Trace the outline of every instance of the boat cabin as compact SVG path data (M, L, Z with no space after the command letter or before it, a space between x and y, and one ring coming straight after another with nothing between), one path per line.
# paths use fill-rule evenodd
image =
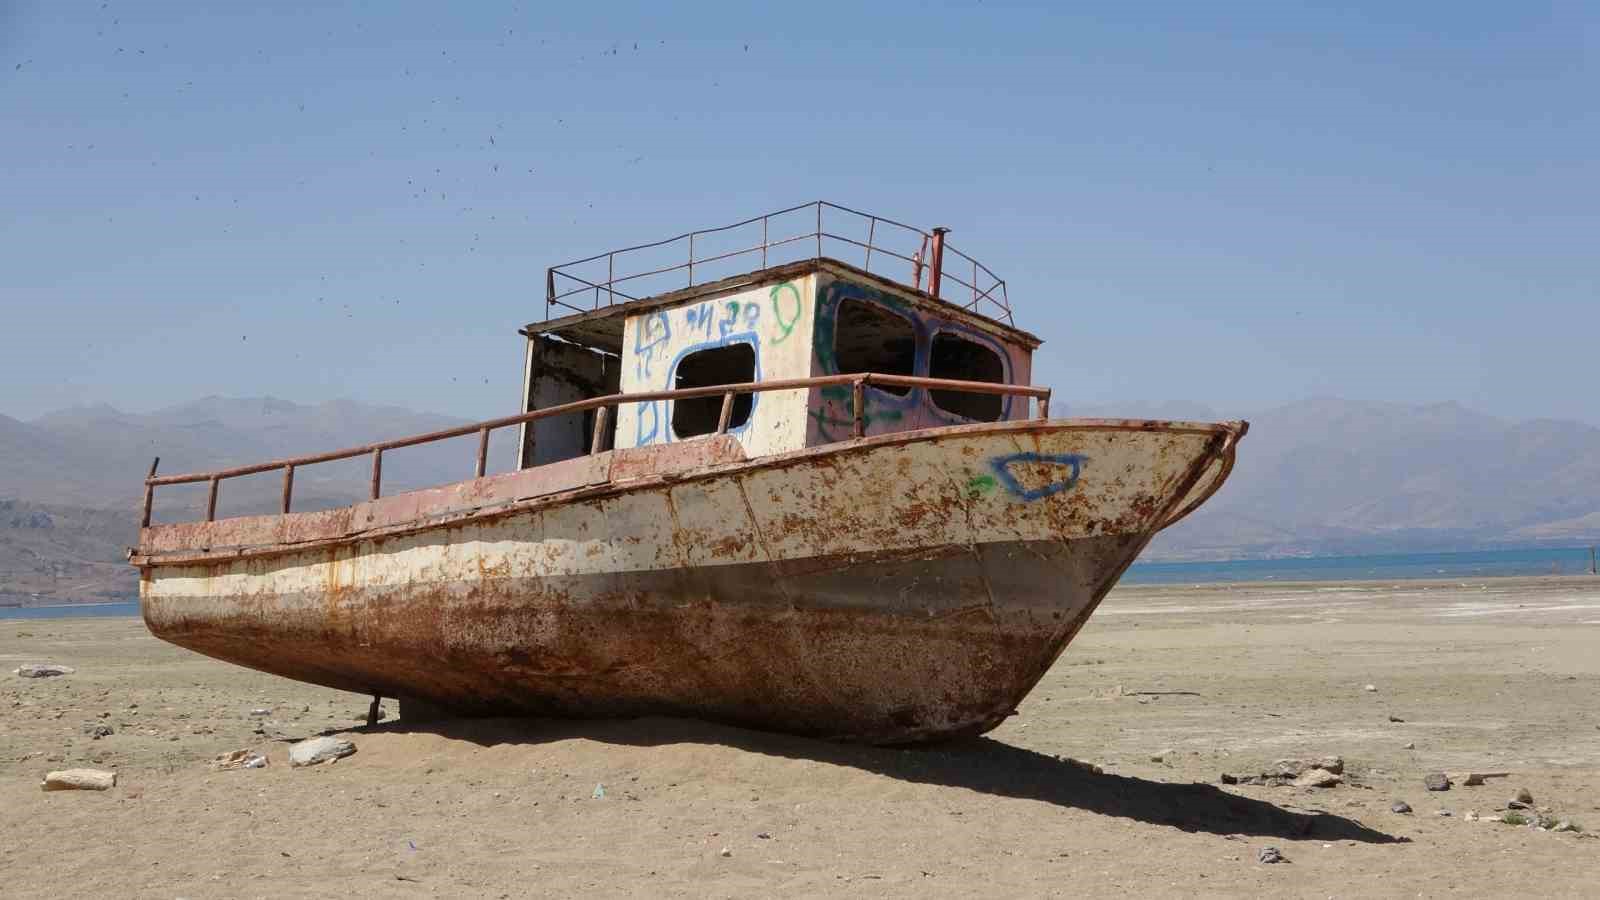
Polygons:
M580 262L604 261L606 274L593 280L574 274L571 265L551 269L547 282L549 307L577 311L527 326L523 412L604 396L857 373L1027 385L1038 338L1011 325L1003 283L974 261L964 270L972 279L941 270L944 230L936 229L909 255L827 234L819 224L817 234L802 236L816 255L696 284L693 279L710 266L695 259L691 234L689 263L646 274L688 274L691 285L641 298L622 293L636 276L618 276L616 268L626 250ZM750 458L850 439L853 433L852 386L844 384L737 394L726 427ZM870 383L864 390L864 432L871 435L967 423L1029 418L1028 397ZM722 396L621 403L601 430L598 449L633 448L692 439L718 431ZM522 426L520 467L525 468L585 455L595 440L596 410L537 419ZM866 249L865 265L892 263L913 279L909 284L823 254L826 238ZM770 258L772 243L737 252ZM887 232L886 220L873 219L869 233ZM818 203L818 223L823 210L864 215ZM580 285L558 293L563 278Z

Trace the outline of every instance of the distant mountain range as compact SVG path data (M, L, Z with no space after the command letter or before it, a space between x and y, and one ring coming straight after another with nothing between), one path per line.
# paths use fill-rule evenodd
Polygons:
M1600 543L1600 428L1558 419L1506 422L1450 403L1420 406L1315 399L1243 416L1253 423L1231 483L1195 515L1157 538L1147 558L1203 559ZM162 472L220 468L347 446L463 424L458 418L342 400L308 406L269 398L209 398L147 414L124 413L108 406L78 407L25 422L0 415L0 600L39 597L65 599L131 595L136 586L132 571L122 564L122 549L134 541L141 479L158 453ZM472 473L475 437L385 454L385 492L457 480ZM297 471L295 509L328 508L365 496L369 463L360 459ZM220 515L270 511L278 504L279 477L272 473L225 483L219 504ZM1068 406L1067 415L1211 420L1238 417L1191 404ZM158 491L157 519L192 513L204 503L204 488ZM513 461L514 430L507 429L492 446L491 469L504 471Z

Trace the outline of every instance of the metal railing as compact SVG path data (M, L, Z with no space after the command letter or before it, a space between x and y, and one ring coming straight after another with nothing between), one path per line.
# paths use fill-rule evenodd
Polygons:
M764 269L779 255L783 263L822 258L830 247L849 247L848 253L862 252L862 268L872 273L875 255L881 268L893 259L910 266L910 278L887 276L972 311L1014 324L1004 282L983 264L943 242L946 229L936 228L932 232L823 201L815 201L725 226L694 231L668 239L615 250L552 267L547 270L547 307L584 312L696 284L696 267L700 268L700 283L716 279L703 277L711 264L747 257ZM742 235L747 231L753 244L705 253L706 241L713 236ZM685 244L681 262L672 256L665 265L642 262L650 251L670 252L674 244ZM856 225L856 237L835 231L839 218ZM661 277L680 270L686 273L683 285ZM944 291L944 281L954 282L962 290ZM650 287L648 293L635 285L642 282ZM589 305L580 305L585 294Z
M870 384L976 393L1025 396L1037 399L1036 419L1048 419L1051 389L1034 386L870 373L856 373L645 392L611 394L458 427L339 450L202 473L157 476L160 457L156 457L144 482L141 528L150 526L156 486L209 482L205 521L215 521L219 488L222 481L277 470L283 471L281 513L290 513L295 471L304 466L365 456L371 456L370 499L377 500L381 495L383 452L474 434L479 437L474 478L486 475L489 440L492 431L548 417L596 410L589 454L602 452L610 408L626 403L722 396L716 435L727 433L736 395L781 390L850 385L852 389L853 438L865 437L864 390Z

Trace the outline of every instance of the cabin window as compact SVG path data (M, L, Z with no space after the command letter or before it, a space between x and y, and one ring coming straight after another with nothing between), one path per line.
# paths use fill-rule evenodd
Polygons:
M752 382L756 380L754 347L747 343L735 343L730 345L689 353L678 362L672 383L674 389L682 389ZM720 394L706 397L673 400L671 422L674 433L679 439L716 432L723 398ZM753 395L745 393L736 395L729 424L730 430L748 423L753 407Z
M1000 355L991 348L955 334L941 332L935 335L931 345L929 375L934 378L1001 383L1005 382L1005 365ZM1005 402L1005 395L939 390L931 390L930 394L934 404L941 409L965 418L981 421L996 421L1001 418Z
M834 347L838 374L875 373L911 376L915 374L916 334L911 321L876 304L850 299L839 302L835 322ZM909 393L910 387L874 384L873 388L903 396Z

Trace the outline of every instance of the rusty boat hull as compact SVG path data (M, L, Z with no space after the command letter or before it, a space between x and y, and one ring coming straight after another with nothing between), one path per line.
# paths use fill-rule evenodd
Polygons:
M1011 714L1154 534L1203 502L1225 481L1244 425L1101 420L1039 420L925 429L746 460L733 437L714 436L658 447L613 451L330 511L147 527L136 552L145 624L164 640L219 659L302 681L385 696L458 714L596 717L683 715L841 740L903 744L987 731Z

